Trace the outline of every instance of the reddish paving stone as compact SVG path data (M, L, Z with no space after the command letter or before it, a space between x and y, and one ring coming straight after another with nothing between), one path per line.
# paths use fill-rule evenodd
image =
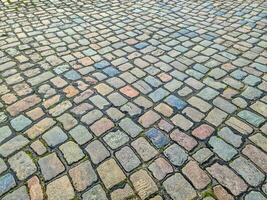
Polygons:
M33 120L36 120L40 118L45 114L42 109L43 108L38 107L34 109L30 111L29 110L26 114Z
M33 95L31 96L25 97L24 99L20 100L13 104L8 107L7 106L7 111L11 114L9 115L15 116L24 111L34 106L40 102L41 102L41 100L37 95Z
M150 110L144 114L140 117L138 121L143 127L147 128L153 124L160 119L160 115L159 115L153 111Z
M164 120L160 120L159 124L158 122L158 127L162 130L168 133L169 132L175 127L170 123Z
M112 121L107 118L102 118L96 122L92 125L90 127L91 131L97 136L99 136L106 132L107 131L114 127L114 123Z
M33 177L27 181L29 190L30 199L33 200L42 200L44 199L44 195L42 189L42 187L39 180L37 176L35 176Z
M193 130L192 132L192 136L193 135L198 138L202 140L204 140L210 136L211 136L214 131L214 128L206 124L203 124Z
M32 139L33 139L44 133L44 132L53 126L56 122L51 118L45 118L43 119L36 124L34 125L26 131L25 130L24 134L27 134L28 137Z
M92 58L86 57L83 58L78 60L78 62L85 66L89 66L95 62L91 59Z
M183 147L188 151L190 151L195 147L196 147L198 143L197 142L194 138L182 132L177 129L173 131L170 135L171 139L176 142Z
M167 117L170 117L173 113L173 109L171 107L164 103L161 103L155 107L155 110L160 113Z
M79 92L75 87L71 86L66 86L68 87L64 88L63 92L67 95L65 96L69 98L74 96L78 94Z
M187 177L192 183L196 189L200 190L205 188L211 181L210 177L209 177L205 171L200 168L197 162L193 161L189 161L182 170L183 174L187 176Z
M142 169L134 173L130 176L130 179L134 187L141 199L145 199L146 198L150 195L156 192L157 192L158 188L154 181L153 180L148 174L145 170Z
M138 96L139 92L132 87L128 85L120 89L120 93L121 92L125 95L131 98Z
M173 172L173 169L169 162L167 161L163 158L157 158L153 163L152 162L148 168L153 174L155 178L159 179L157 180L162 180L166 175Z
M207 170L219 183L227 188L236 196L246 191L248 187L246 183L229 168L227 166L218 164L217 162L210 167L207 168Z
M256 147L252 145L249 144L245 146L245 147L242 151L243 154L245 155L253 162L259 167L266 173L267 173L267 158L266 153L265 153Z
M216 185L218 186L213 187L214 194L217 199L220 200L234 200L234 197L227 192L221 185Z
M72 180L74 187L77 191L83 191L88 187L94 183L96 180L97 182L97 176L94 170L89 161L86 161L69 170L69 174Z
M74 190L68 177L66 175L62 177L55 180L47 185L46 193L47 193L48 200L53 200L57 199L61 200L69 200L73 199L75 195Z
M97 167L97 171L106 188L109 189L116 185L117 184L123 181L126 177L114 159L109 159L101 164Z

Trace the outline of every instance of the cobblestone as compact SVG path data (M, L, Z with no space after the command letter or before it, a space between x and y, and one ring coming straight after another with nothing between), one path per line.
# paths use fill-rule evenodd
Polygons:
M252 1L184 1L180 0L170 1L140 0L124 1L112 0L108 1L40 0L31 1L3 0L0 5L0 199L8 200L13 199L63 199L105 199L152 199L156 200L167 199L244 200L265 199L267 194L265 175L267 171L266 149L267 143L267 125L266 121L267 97L267 57L266 0Z

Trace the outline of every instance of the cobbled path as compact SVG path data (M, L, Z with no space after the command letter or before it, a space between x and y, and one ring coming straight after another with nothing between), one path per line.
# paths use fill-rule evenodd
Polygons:
M198 0L156 0L110 0L106 1L78 0L1 0L0 7L0 199L5 200L62 200L75 199L91 200L118 199L189 200L197 199L214 200L266 200L267 194L266 174L267 170L267 95L267 4L265 0L222 1Z

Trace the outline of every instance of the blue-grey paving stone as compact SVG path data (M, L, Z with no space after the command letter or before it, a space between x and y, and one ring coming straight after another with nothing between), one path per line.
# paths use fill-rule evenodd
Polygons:
M26 186L21 186L21 187L13 191L5 196L2 200L30 200L29 194L28 194Z
M70 66L65 64L63 65L61 65L53 69L56 74L61 74L69 70L70 68Z
M94 105L100 109L103 109L107 106L111 104L106 100L106 99L99 95L95 95L95 96L89 98L89 99Z
M73 70L71 70L67 72L63 75L68 79L71 80L75 81L73 80L77 80L81 78L81 75L77 72Z
M212 136L209 141L209 145L211 145L213 151L220 157L226 161L227 161L231 160L233 156L234 156L238 153L232 146L228 144L218 137Z
M125 147L124 147L115 153L115 155L118 160L125 170L125 171L129 172L131 171L140 165L141 163L139 159L135 154L131 148L127 146Z
M261 81L261 79L260 78L253 75L248 75L243 81L244 83L250 85L250 86L254 86L258 85Z
M157 148L161 148L167 145L170 141L169 137L165 134L159 130L155 128L151 128L153 129L148 130L145 134Z
M243 157L239 157L230 163L230 167L234 169L239 175L241 175L244 180L250 185L256 187L261 184L264 180L265 179L265 175L259 170L258 170L252 162L248 160Z
M68 139L67 135L66 135L60 127L56 126L57 127L54 127L45 133L44 134L42 137L50 147L55 147L57 145L62 143Z
M188 49L188 48L185 47L181 45L177 45L177 46L173 48L178 51L183 53L189 50Z
M263 92L256 88L252 87L248 86L250 87L248 87L240 94L245 98L250 100L254 100L260 98L263 93Z
M186 74L176 70L175 69L172 73L171 71L171 76L172 76L178 79L179 80L183 81L184 80L189 76L187 75Z
M0 195L2 195L7 192L11 189L16 186L16 183L14 177L9 173L7 174L6 174L0 177Z
M120 73L118 70L113 67L108 67L106 68L102 71L110 77L112 77Z
M123 132L119 130L116 130L118 131L108 133L108 134L103 137L103 139L110 147L110 148L114 149L114 150L123 145L129 141L129 137Z
M7 126L2 126L4 127L0 127L0 143L10 136L12 133L11 129Z
M247 110L244 110L238 113L239 118L240 117L249 123L256 127L258 127L265 121L264 117L263 117L252 112Z
M253 62L252 67L254 67L258 70L263 71L261 72L267 73L267 66L265 65L263 65L258 63L254 63Z
M120 121L119 126L128 134L132 137L135 137L140 134L143 130L142 128L135 123L129 118L125 118Z
M23 115L19 115L19 116L15 118L10 121L11 126L17 131L21 131L22 130L26 127L30 125L32 122L31 120Z
M165 150L164 149L164 154L168 159L171 163L177 167L181 166L185 163L188 158L188 155L185 150L180 147L180 146L176 144L172 144L172 145Z
M133 116L138 115L140 115L142 111L141 108L140 108L131 102L127 102L129 103L124 104L121 108L120 110L125 113L125 112L129 114L129 115L133 117Z
M230 75L236 79L239 80L243 79L247 74L247 73L238 69L238 70L233 71Z
M200 64L195 64L193 67L194 69L202 73L206 73L210 70L208 68Z
M154 91L148 95L154 102L157 102L161 100L168 95L169 95L169 92L166 90L162 88L158 88L158 89Z
M244 200L267 200L267 198L262 194L258 191L253 191L249 192L245 197Z
M122 79L115 77L111 77L113 78L109 78L107 81L107 83L111 86L115 88L120 88L126 85L126 84Z
M79 125L69 131L70 134L73 138L78 144L82 145L86 143L92 139L93 137L91 133L89 132L87 128L81 125Z
M110 63L107 61L103 60L103 61L98 62L94 64L94 67L98 69L100 69L110 66Z
M116 92L111 94L108 96L109 101L111 101L111 103L115 106L121 106L128 102L128 100L123 96L119 93Z
M232 113L236 111L237 107L231 103L230 103L226 100L220 97L218 97L214 99L213 102L214 105L224 111L228 113Z
M151 75L155 75L159 73L161 71L159 69L153 66L149 66L151 67L147 67L144 71L145 71Z
M214 98L221 93L217 92L219 91L213 89L209 87L206 87L200 91L197 95L201 97L201 98L206 100L210 100Z
M142 93L145 94L147 94L152 91L152 88L145 82L141 80L138 81L133 84L134 87Z
M242 136L238 135L231 131L233 130L229 129L231 128L226 127L222 128L219 132L218 130L218 136L222 138L224 140L230 144L231 144L236 147L239 147L242 143Z
M149 44L145 42L142 42L137 44L136 43L135 48L140 49L142 49L148 46Z
M205 76L201 73L195 70L189 69L190 70L186 70L186 73L191 76L197 79L200 79Z
M164 101L172 107L177 108L175 109L181 110L186 107L187 103L184 101L180 99L173 95L171 95L167 97Z
M97 54L97 52L89 48L89 49L83 51L83 53L87 56L92 56L96 54Z
M147 76L144 80L153 87L158 87L163 84L162 83L162 82L156 78L155 78L151 76Z

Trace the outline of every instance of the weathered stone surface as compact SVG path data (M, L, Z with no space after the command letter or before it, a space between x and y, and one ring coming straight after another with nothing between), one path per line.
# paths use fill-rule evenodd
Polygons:
M15 178L9 173L7 174L6 174L0 177L0 195L2 195L7 192L11 189L16 186Z
M86 161L69 170L69 174L73 183L74 187L77 191L83 191L88 187L94 183L98 179L96 174L90 162L88 161Z
M63 199L69 200L73 199L75 195L74 190L68 177L67 176L63 176L63 177L57 179L47 185L46 191L48 198L48 200Z
M85 156L83 152L80 148L75 142L70 141L61 145L59 148L63 154L64 157L69 165L80 160Z
M41 169L42 175L44 176L45 180L49 180L55 177L59 174L65 170L65 168L64 166L57 156L56 153L52 153L48 155L39 159L38 163Z
M243 157L239 157L232 162L230 163L230 167L234 169L237 173L241 175L244 180L249 184L255 187L259 185L264 179L264 174L253 165L252 162L251 162Z
M29 140L23 136L21 135L19 135L11 139L7 142L0 146L0 154L5 157L9 156L11 154L27 145L29 142Z
M141 199L144 199L150 195L154 193L158 190L157 186L153 180L148 174L145 170L139 170L130 176L130 179L134 187Z
M246 183L231 170L231 169L224 165L221 165L217 163L216 163L209 167L208 166L207 171L222 185L229 189L234 195L238 195L243 192L246 191L247 187L248 187Z
M101 184L100 186L99 184L95 186L90 189L82 195L83 200L106 200L108 199L105 192L101 186Z
M184 168L182 170L183 174L190 180L196 189L202 189L206 187L211 181L211 180L205 171L200 168L197 162L193 161L190 161L190 162L186 164Z
M177 173L176 173L163 182L163 186L172 199L177 200L183 199L186 200L193 199L197 197L197 195L193 188L190 184L181 174Z
M43 190L42 192L42 187L39 180L37 176L35 176L33 177L27 181L28 186L29 190L29 195L31 200L42 200L44 199Z
M109 189L116 185L117 184L123 181L126 177L114 159L109 159L101 164L97 167L97 171L106 188Z
M37 95L33 95L31 96L26 97L23 99L18 101L14 104L13 104L8 107L7 106L7 111L13 116L15 116L24 111L27 110L27 109L32 107L42 101L41 100Z
M28 194L27 189L25 186L21 186L21 187L6 195L3 199L4 200L19 200L17 199L26 200L30 200L30 198Z
M16 175L17 176L19 180L24 180L26 179L36 171L37 169L33 161L30 156L25 153L26 152L20 151L9 159L8 160L8 161L10 165L12 170L15 171Z

